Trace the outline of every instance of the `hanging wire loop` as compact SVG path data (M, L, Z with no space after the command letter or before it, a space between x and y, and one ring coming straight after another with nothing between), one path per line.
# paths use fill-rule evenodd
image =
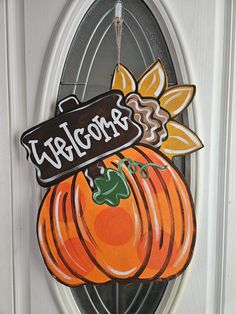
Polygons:
M118 66L120 64L121 46L121 40L123 25L124 20L123 19L123 7L122 0L121 2L120 0L116 2L115 9L114 21L115 29L116 40L117 54L117 62Z

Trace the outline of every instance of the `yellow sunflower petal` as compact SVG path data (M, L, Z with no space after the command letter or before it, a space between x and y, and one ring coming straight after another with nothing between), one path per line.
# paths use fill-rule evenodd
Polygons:
M161 97L160 100L160 105L170 113L172 118L173 118L180 114L191 102L195 94L196 89L194 85L181 85L167 89Z
M136 90L136 82L133 76L129 70L124 66L120 64L118 65L117 65L114 72L112 81L112 85L111 89L114 90L118 90L122 91L124 95L127 95L128 93L135 92Z
M167 77L163 66L159 59L157 60L145 71L141 77L138 82L138 92L144 97L153 97L158 98L165 89L167 85Z
M172 158L175 156L179 156L188 154L196 151L203 147L202 143L196 134L188 128L181 124L175 121L172 120L167 123L168 136L167 140L163 142L161 146L160 151L166 155L167 157Z

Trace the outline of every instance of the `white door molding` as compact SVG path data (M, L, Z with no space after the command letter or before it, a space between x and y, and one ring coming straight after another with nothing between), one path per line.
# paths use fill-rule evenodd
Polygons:
M14 313L13 269L13 254L12 231L12 205L11 182L11 132L10 128L9 105L10 100L9 95L8 60L8 46L7 13L6 1L0 1L0 26L1 30L0 35L0 82L1 80L0 88L1 110L0 120L1 128L0 146L1 148L0 161L1 183L0 194L1 204L0 235L1 238L0 245L1 256L0 261L0 278L1 276L0 286L1 298L5 301L0 303L0 313Z
M224 62L222 76L221 119L222 128L224 131L221 137L221 148L225 147L220 156L220 166L222 173L222 178L220 182L218 194L218 225L217 234L218 240L216 245L217 249L216 254L216 260L219 259L218 268L216 272L217 289L215 293L215 312L218 308L218 313L233 313L236 309L235 301L236 299L236 243L235 239L236 229L236 165L235 161L236 151L235 139L236 129L236 92L235 88L236 84L236 5L235 1L228 1L225 5L225 18L224 23L225 27L224 38L225 43L223 57Z

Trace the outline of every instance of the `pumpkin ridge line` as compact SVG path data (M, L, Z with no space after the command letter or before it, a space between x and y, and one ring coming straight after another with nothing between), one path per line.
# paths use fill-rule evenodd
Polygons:
M166 185L158 168L153 168L153 169L158 177L161 184L165 193L167 201L169 205L171 220L171 231L169 244L168 249L168 253L164 262L161 268L157 273L157 274L152 277L153 280L155 280L159 278L165 271L167 268L171 258L174 244L175 225L173 212L173 208L168 189L167 189ZM150 162L151 160L149 156L138 147L136 145L135 147L137 150L143 157L147 156L146 159ZM158 154L157 152L154 153Z
M190 191L186 183L185 182L185 178L184 176L178 168L174 165L173 161L160 151L157 151L161 158L162 158L171 165L177 174L183 182L185 186L187 192L191 207L191 212L190 212L192 220L193 227L192 234L192 241L191 246L189 250L189 255L187 259L185 264L180 271L176 272L176 274L166 277L160 277L160 281L170 280L175 278L185 271L189 264L192 258L196 241L196 235L197 231L196 224L196 218L194 208L194 204L192 196ZM145 147L143 148L149 149L149 148L146 144L141 144L140 147Z
M83 207L82 206L81 201L79 201L79 204L81 213L80 217L82 221L84 227L87 235L96 248L98 248L98 246L88 227L84 217Z
M43 250L41 246L41 243L39 239L39 230L37 233L37 237L39 245L40 251L41 251L41 255L43 258L44 263L50 274L55 278L61 283L68 286L78 286L79 284L70 284L65 282L55 275L53 271L49 268L45 255L43 254ZM43 212L43 207L44 203L46 200L46 198L50 196L51 199L52 192L50 188L49 188L46 193L41 203L38 215L37 224L37 229L38 231L42 223L41 220L41 216ZM44 216L43 218L44 222L43 224L45 224L45 229L46 227L46 223L47 221ZM45 237L46 235L46 229L45 231ZM49 212L48 215L49 217ZM83 282L82 279L81 281ZM55 246L55 243L54 244ZM50 251L51 253L51 250Z
M187 187L188 196L189 194L189 199L191 206L191 214L193 227L192 234L192 242L189 250L189 254L187 259L183 267L175 274L168 277L168 281L170 278L170 280L175 278L179 276L179 275L185 271L189 264L192 258L194 252L194 248L196 243L196 235L197 231L196 226L196 218L194 209L194 205L192 197L190 192ZM166 280L166 278L163 278L163 280Z
M69 231L69 227L67 223L66 208L66 199L64 202L65 195L67 200L68 192L66 192L63 198L62 210L63 212L63 219L64 217L64 213L65 215L66 221L64 221L66 224L67 233L70 240L71 243L71 241ZM81 219L83 219L83 215L82 214ZM81 208L81 204L80 202L80 206Z
M64 265L71 273L73 275L79 279L85 282L88 282L88 280L78 273L73 269L70 266L65 259L58 244L58 242L55 235L54 219L53 215L54 211L54 203L55 197L59 184L55 186L52 193L50 201L50 223L52 236L59 256L61 259Z
M144 229L143 225L143 221L141 213L140 208L139 200L138 199L135 191L133 187L129 178L127 176L126 179L130 189L131 189L135 202L135 204L136 204L139 216L139 219L141 224L140 229L141 227L141 235L143 235L143 229ZM112 165L116 167L116 169L118 169L117 164L113 162L111 162Z
M188 250L188 252L189 252L186 260L182 268L175 274L169 277L167 277L171 279L176 277L185 271L185 270L188 266L192 258L196 241L196 218L195 214L194 205L191 193L186 183L185 184L185 179L182 173L176 168L175 171L181 176L182 180L182 182L184 186L189 198L188 199L190 203L190 208L191 212L189 213L191 217L192 221L191 220L192 226L192 230L191 232L192 236L191 241L191 245Z
M50 228L47 230L50 231L52 239L53 239L53 244L55 245L57 252L58 255L62 263L69 273L76 278L78 278L70 269L64 259L64 258L61 253L60 249L59 249L57 241L55 241L55 239L54 226L52 230L52 225L53 215L51 211L51 206L53 207L55 196L56 194L57 186L54 186L53 190L50 196L49 216L49 222ZM58 278L54 273L53 275L57 278ZM81 281L82 279L79 278Z
M58 266L58 264L49 246L48 240L47 237L46 228L46 224L44 220L42 227L43 234L42 232L45 241L42 242L45 242L46 248L49 255L53 262Z
M164 273L168 267L169 264L172 256L174 244L175 227L175 223L173 211L174 211L171 200L169 192L159 170L160 169L155 168L154 170L156 173L164 190L166 195L167 201L169 205L170 214L171 218L171 229L170 240L168 249L168 253L166 257L166 259L162 267L159 271L154 277L160 277L160 275Z
M71 201L72 213L76 229L76 231L81 242L87 254L90 259L94 264L97 268L99 270L109 278L112 279L116 279L108 273L96 259L92 254L89 249L85 242L79 227L76 213L75 200L75 196L74 192L76 183L76 181L78 174L77 174L75 175L74 175L71 186ZM89 280L87 282L94 283L93 281Z
M159 248L161 251L164 239L163 222L163 217L162 212L163 211L159 210L160 218L160 235ZM159 209L161 208L160 205L161 207L159 200L158 196L157 198L158 193L155 185L151 177L149 180L152 187L155 193L156 199Z
M68 223L66 211L66 204L68 193L69 192L66 192L63 197L63 201L62 208L63 219L67 229L68 231Z
M178 189L178 187L175 181L174 182L174 183L177 194L180 206L180 210L182 219L182 223L183 227L182 230L181 243L180 241L181 246L181 248L184 242L185 232L185 220L184 209L182 199Z
M139 181L136 173L132 174L135 180L138 187L143 200L144 206L146 212L148 224L148 231L147 229L148 237L148 243L145 257L142 263L142 264L136 273L133 277L133 278L141 276L149 262L151 255L153 239L152 234L152 224L150 214L148 208L149 208L148 205L145 194L143 193L142 188L142 187ZM121 152L117 153L117 154L121 159L125 157ZM132 151L135 148L131 148Z
M80 285L81 284L85 284L84 281L81 280L81 283L77 284L68 283L64 281L55 275L55 274L49 267L46 261L46 257L42 254L43 259L46 266L46 267L51 275L62 284L67 286L70 287L75 287ZM45 232L45 241L47 241L46 230ZM59 265L55 261L56 266L60 269ZM40 248L40 249L42 253L41 246ZM74 275L72 274L71 274L72 276ZM46 224L45 227L46 229ZM76 276L75 278L77 278ZM51 250L50 251L51 253Z

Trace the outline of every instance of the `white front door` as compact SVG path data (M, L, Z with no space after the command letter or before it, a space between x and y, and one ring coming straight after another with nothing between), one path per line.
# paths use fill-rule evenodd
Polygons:
M174 64L177 80L187 84L195 84L197 89L195 99L188 111L187 121L200 137L205 147L188 160L189 169L184 170L194 198L198 229L196 246L192 262L182 277L170 283L157 309L157 313L194 314L236 314L236 274L235 270L236 256L235 232L236 218L236 203L234 190L236 171L234 160L235 156L234 134L236 129L235 91L233 88L236 82L235 65L235 38L236 6L235 1L175 0L177 1L144 0L156 19L162 30ZM47 271L40 253L37 240L36 229L38 210L44 192L38 187L33 168L26 160L25 152L20 143L20 137L23 131L53 116L57 99L72 93L77 82L69 82L68 78L73 69L63 74L64 65L75 33L82 19L94 1L90 0L78 0L74 1L60 0L43 1L31 0L1 0L0 5L0 79L1 113L0 120L2 128L0 159L1 180L0 243L0 290L1 294L0 313L4 314L71 313L84 313L79 293L72 293L70 289L56 282ZM99 73L93 73L92 62L89 58L87 67L91 72L91 77L85 76L81 89L77 89L78 94L88 99L100 93L107 85L108 78L103 78L98 86ZM110 313L106 306L101 310L88 295L87 300L94 313ZM152 56L149 51L144 51L144 59L151 62ZM124 313L117 304L114 313ZM139 72L139 65L137 61L133 71ZM158 46L155 35L152 44ZM110 2L100 0L101 6ZM111 49L110 54L115 53L115 49ZM91 79L97 75L95 82Z

